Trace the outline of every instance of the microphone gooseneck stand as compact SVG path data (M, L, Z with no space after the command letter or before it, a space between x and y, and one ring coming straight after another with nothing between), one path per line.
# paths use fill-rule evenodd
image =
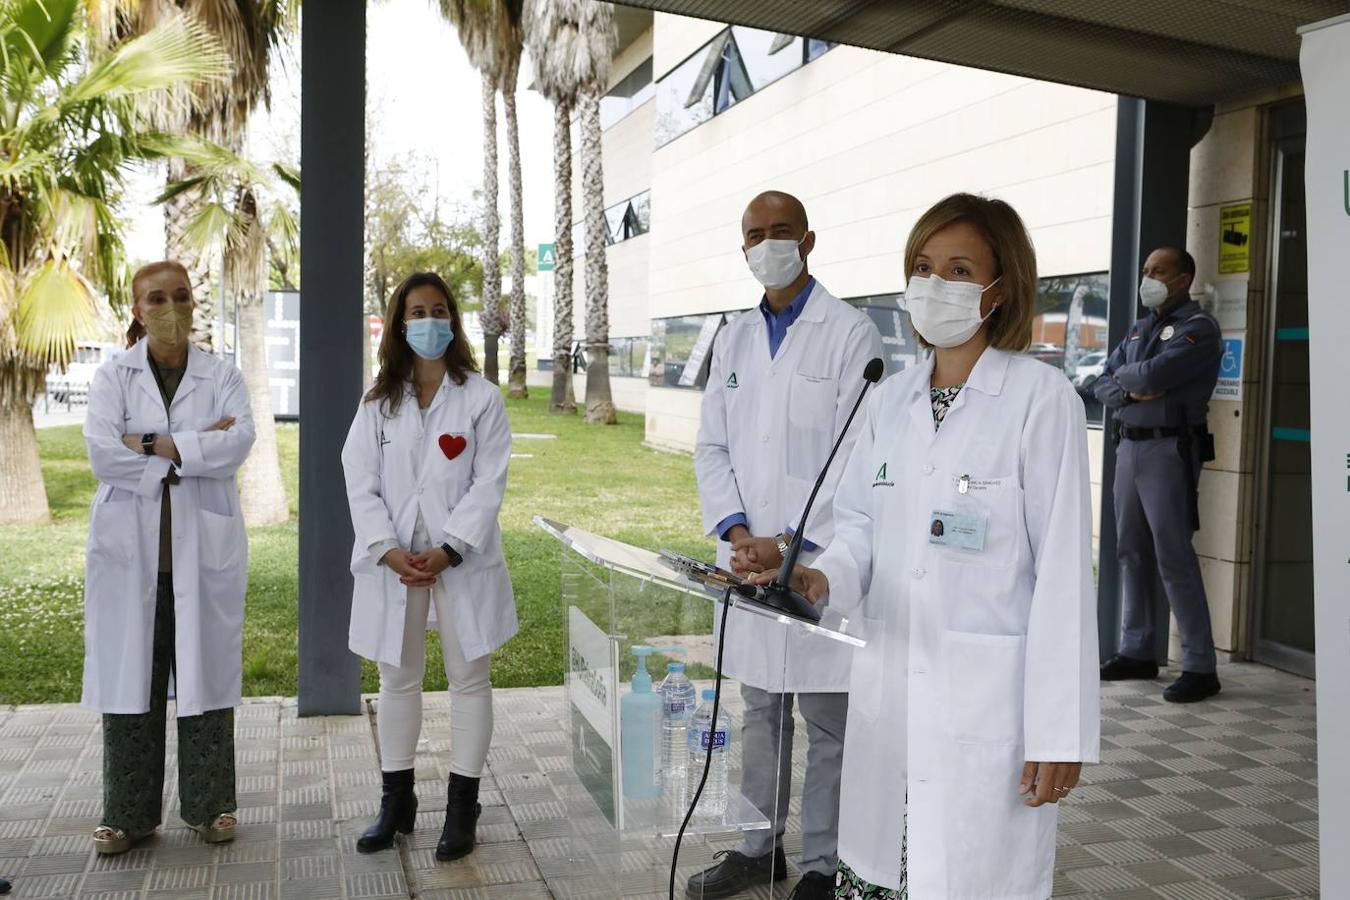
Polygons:
M714 730L718 724L723 658L728 614L732 605L732 593L739 597L738 604L758 605L795 619L812 624L819 622L822 614L807 598L789 588L791 575L801 551L806 522L817 495L869 387L880 380L884 370L882 358L872 358L864 369L864 384L807 501L791 544L774 582L761 586L745 584L730 587L723 593L723 604L715 664L715 681L712 717ZM669 900L675 900L678 857L683 838L703 792L711 767L714 741L709 740L701 777L677 835L671 861L668 892Z

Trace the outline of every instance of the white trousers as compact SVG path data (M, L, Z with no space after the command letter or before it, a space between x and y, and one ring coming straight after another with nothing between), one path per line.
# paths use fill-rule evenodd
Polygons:
M377 712L377 726L383 772L412 770L422 722L422 686L426 668L425 637L431 594L428 588L408 589L401 667L379 663L380 688ZM437 602L437 618L451 701L451 773L472 778L481 777L493 731L492 688L490 678L490 654L468 662L461 651L452 608L442 592Z

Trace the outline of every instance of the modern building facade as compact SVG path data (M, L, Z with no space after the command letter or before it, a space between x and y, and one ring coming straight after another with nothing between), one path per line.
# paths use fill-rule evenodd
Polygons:
M1041 304L1032 352L1081 385L1088 413L1096 506L1102 508L1103 413L1090 398L1091 381L1108 344L1113 198L1116 186L1118 98L1110 93L758 29L617 6L620 36L609 94L602 103L610 276L611 374L619 404L645 412L647 441L656 447L687 451L693 447L710 343L723 323L761 298L740 253L739 217L747 201L761 189L783 189L803 198L818 236L811 270L835 294L865 309L883 332L889 373L916 359L917 347L896 302L903 288L902 253L907 231L926 206L954 190L972 191L1005 198L1024 216L1038 250ZM1221 318L1227 344L1225 371L1209 415L1219 448L1201 483L1202 528L1197 537L1219 648L1310 675L1313 667L1306 305L1301 289L1301 105L1297 83L1218 104L1190 155L1188 211L1184 241L1200 266L1193 291ZM578 338L585 317L577 301Z

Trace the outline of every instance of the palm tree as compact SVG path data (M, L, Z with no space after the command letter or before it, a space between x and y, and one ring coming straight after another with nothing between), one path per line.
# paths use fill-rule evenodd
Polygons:
M186 249L203 256L219 248L224 262L222 297L231 291L237 295L236 313L239 331L238 361L249 396L256 434L255 446L239 472L241 512L249 526L275 525L289 520L289 505L281 477L276 441L276 430L266 357L266 326L264 309L268 280L270 247L285 259L298 252L299 231L291 211L277 195L277 179L299 192L300 174L278 165L268 172L218 147L199 155L193 179L169 186L159 200L165 204L189 190L204 198L182 236Z
M498 340L501 333L501 277L499 253L500 228L498 205L496 95L499 90L504 93L504 109L507 120L510 188L512 195L512 291L511 314L513 337L510 375L516 376L516 345L519 341L520 390L524 395L524 337L525 321L523 211L520 195L519 145L514 92L523 44L521 0L436 0L437 9L456 29L470 62L482 73L484 174L483 181L483 235L484 239L482 311L480 317L484 331L484 375L495 384L499 381Z
M593 57L596 52L609 56L603 45L597 46L585 38L597 32L587 26L587 16L595 11L593 5L585 0L529 0L525 13L527 43L536 69L536 85L543 95L554 104L555 266L553 277L554 286L553 373L550 407L551 412L572 414L576 409L571 380L571 345L573 333L573 249L572 170L571 121L581 87L590 81L597 64Z
M587 379L585 422L601 424L617 424L609 377L607 227L604 211L604 188L602 158L602 131L599 113L599 100L607 89L613 53L617 41L611 4L596 0L586 0L581 38L588 46L587 60L591 65L579 96L578 105L580 124L586 252L585 266Z
M42 523L50 518L30 409L50 366L69 362L76 338L96 314L102 291L114 305L125 305L129 295L129 273L123 251L121 221L115 210L129 164L175 152L176 141L147 127L137 107L176 87L220 76L226 71L226 59L203 28L186 22L168 22L92 62L83 38L80 0L8 0L0 5L0 178L0 523Z
M198 25L211 35L229 56L229 78L196 84L189 97L181 96L156 105L152 115L160 129L222 144L236 154L241 151L249 117L257 105L270 103L270 69L272 52L298 21L299 0L84 0L98 45L111 49L161 22L181 17ZM189 271L198 308L193 342L207 351L212 350L211 324L215 318L209 262L187 237L187 228L203 198L196 191L179 191L164 205L166 256L182 262ZM168 158L166 185L183 185L197 174L191 162L180 157Z

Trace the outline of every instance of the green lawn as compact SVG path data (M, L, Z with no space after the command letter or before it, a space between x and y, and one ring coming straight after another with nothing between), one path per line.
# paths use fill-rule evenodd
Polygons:
M513 460L502 520L507 559L515 589L521 626L519 635L493 656L494 684L504 687L561 683L564 655L558 545L530 521L536 513L652 548L667 547L711 559L712 543L702 536L692 462L687 456L659 452L643 447L643 417L621 413L618 427L583 426L579 418L549 415L546 390L536 389L530 400L506 401L514 432L557 433L557 440L521 440L514 449L534 457ZM54 524L39 528L0 527L0 689L0 703L66 702L79 700L83 649L82 572L88 509L96 484L88 468L78 427L40 430L39 445ZM244 693L248 695L294 695L296 691L297 526L296 521L298 430L293 424L279 427L281 465L293 506L291 524L250 530L250 576L244 639ZM430 639L427 688L445 689L438 644ZM364 665L363 690L377 690L374 667Z

